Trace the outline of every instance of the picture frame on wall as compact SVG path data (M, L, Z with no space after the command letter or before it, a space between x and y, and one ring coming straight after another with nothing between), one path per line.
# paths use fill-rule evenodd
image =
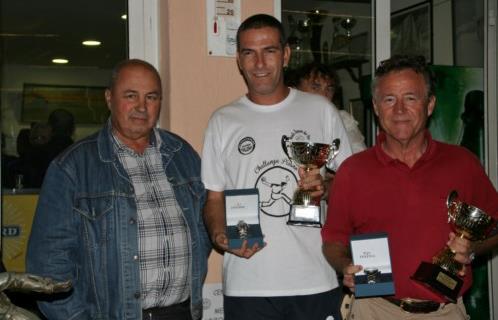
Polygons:
M432 62L432 43L433 39L432 30L432 1L427 1L393 12L391 16L391 51L392 55L397 54L410 54L421 55L425 57L427 62Z
M453 26L453 57L455 66L476 67L484 67L484 55L481 53L485 51L485 18L484 1L452 0L451 4L452 8Z
M21 115L21 122L25 123L42 122L46 122L51 112L57 109L63 109L68 111L74 116L76 124L82 124L99 125L105 123L109 115L109 111L104 97L105 87L84 86L48 85L42 84L24 83L23 88Z

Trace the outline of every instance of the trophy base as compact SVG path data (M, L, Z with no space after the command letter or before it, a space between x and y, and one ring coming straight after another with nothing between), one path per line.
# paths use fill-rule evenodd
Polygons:
M289 225L312 227L322 228L320 206L310 205L293 205L287 223Z
M458 295L463 284L463 280L456 275L451 273L437 265L426 262L422 262L415 273L411 278L424 285L433 291L445 297L450 301L455 303L458 297Z

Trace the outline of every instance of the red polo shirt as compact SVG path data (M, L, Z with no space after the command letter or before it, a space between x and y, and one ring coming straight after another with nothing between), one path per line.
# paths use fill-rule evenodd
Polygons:
M446 200L450 190L457 190L460 200L475 206L496 217L498 213L498 195L485 173L478 159L466 149L433 140L427 130L428 147L422 157L410 168L400 161L391 158L382 150L381 145L385 138L383 132L379 136L376 146L365 151L352 156L342 163L335 177L329 198L328 217L322 232L323 242L340 242L347 246L351 235L379 232L386 232L389 237L393 273L397 298L413 298L443 302L444 299L410 278L418 267L421 261L431 262L432 257L445 247L451 229L448 223ZM461 294L471 286L472 281L470 269L465 277Z

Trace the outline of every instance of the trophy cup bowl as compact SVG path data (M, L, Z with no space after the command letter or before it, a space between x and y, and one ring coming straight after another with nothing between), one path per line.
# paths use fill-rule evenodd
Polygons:
M422 262L412 278L420 282L436 292L444 296L454 303L458 297L458 294L463 284L463 280L458 276L458 272L464 268L462 264L454 259L455 253L447 246L432 259L432 263ZM476 207L457 200L458 193L454 190L449 193L446 203L448 210L448 221L452 226L457 236L471 241L484 240L494 227L497 221L482 210Z
M283 135L281 141L282 147L285 153L290 160L303 167L306 172L316 168L320 168L325 165L331 163L339 152L340 140L335 138L331 144L303 142L291 142L287 136ZM320 206L319 201L312 199L310 191L298 189L294 193L290 215L287 223L293 225L297 225L321 227L322 223L320 213Z

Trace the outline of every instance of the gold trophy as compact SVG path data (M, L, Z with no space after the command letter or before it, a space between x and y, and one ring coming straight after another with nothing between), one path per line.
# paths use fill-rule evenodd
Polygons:
M307 172L316 168L320 168L326 164L330 163L336 156L339 152L340 140L338 139L333 140L332 145L319 143L299 142L292 142L287 136L283 135L281 141L282 147L288 158L304 168ZM310 192L298 188L294 193L291 210L287 224L294 225L321 227L323 223L320 210L320 199L312 199Z
M456 302L460 290L463 284L463 280L457 273L464 268L462 264L454 259L455 253L447 246L432 259L432 263L422 262L415 273L412 278L420 282L434 291L444 296L453 302ZM457 200L458 194L456 191L451 191L447 197L448 217L448 221L452 226L457 236L472 241L484 240L494 227L496 221L490 216L480 209Z

